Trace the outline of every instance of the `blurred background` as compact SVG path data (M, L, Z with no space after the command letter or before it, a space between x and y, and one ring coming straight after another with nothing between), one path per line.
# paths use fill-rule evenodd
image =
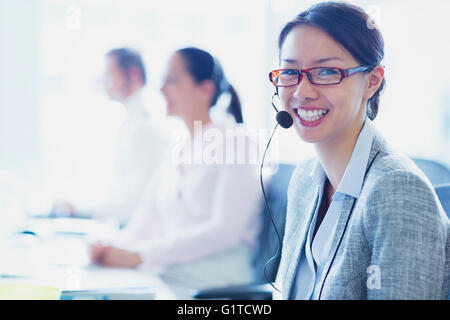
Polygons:
M109 100L102 86L102 76L105 65L105 53L112 48L127 46L140 51L146 64L148 80L146 91L149 110L162 126L177 126L165 118L165 103L160 91L166 63L172 51L185 46L196 46L208 50L220 59L229 80L236 88L242 101L245 122L249 128L269 130L274 124L274 113L270 103L273 89L268 80L268 72L277 67L277 39L282 26L297 14L317 1L285 0L187 0L0 0L0 211L18 213L9 217L18 217L25 212L38 213L47 212L55 199L67 199L88 205L103 196L109 181L116 135L124 118L123 107ZM448 39L450 2L442 0L415 1L407 0L350 1L361 6L374 18L385 39L385 60L387 87L382 95L379 113L374 123L395 148L413 157L431 158L450 165L450 43ZM283 162L296 163L312 155L312 148L298 139L293 130L278 132L279 159ZM15 223L13 218L8 218L9 225Z

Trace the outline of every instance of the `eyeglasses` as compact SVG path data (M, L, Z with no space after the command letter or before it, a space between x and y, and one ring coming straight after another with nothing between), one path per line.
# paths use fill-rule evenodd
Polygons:
M357 73L373 69L376 66L362 66L354 68L344 69L329 67L316 67L302 70L296 69L278 69L269 73L269 78L273 85L277 87L289 87L298 85L303 78L303 74L306 74L311 84L320 85L331 85L338 84L345 78Z

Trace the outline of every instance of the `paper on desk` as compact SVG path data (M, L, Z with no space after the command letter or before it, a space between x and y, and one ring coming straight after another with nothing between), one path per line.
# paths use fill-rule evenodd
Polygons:
M61 297L62 300L151 300L155 299L156 294L155 293L156 288L150 287L145 287L143 288L107 288L101 289L83 290L63 291Z
M108 235L117 231L119 226L113 221L103 221L92 219L66 218L35 218L28 221L28 227L39 235L52 236L56 234L65 234L88 235L101 235L106 234Z

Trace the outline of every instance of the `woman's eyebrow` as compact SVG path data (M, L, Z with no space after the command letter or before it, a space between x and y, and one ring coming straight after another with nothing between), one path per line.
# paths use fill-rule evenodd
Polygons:
M298 64L297 60L291 59L282 59L282 62L285 62L291 64Z
M321 64L327 62L331 60L337 60L342 61L342 59L338 57L326 57L328 58L324 58L313 61L314 64Z
M337 60L342 61L342 59L338 57L326 57L328 58L323 58L315 60L314 60L312 64L320 64L333 60ZM285 62L291 64L298 64L298 61L294 59L282 59L282 62Z

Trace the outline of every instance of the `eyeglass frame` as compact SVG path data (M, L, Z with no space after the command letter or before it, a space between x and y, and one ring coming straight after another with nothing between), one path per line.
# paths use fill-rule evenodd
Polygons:
M368 70L376 67L376 65L368 65L362 66L352 68L344 69L333 67L314 67L306 69L297 69L293 68L279 69L272 70L269 74L269 79L272 84L277 88L282 87L288 87L297 86L301 82L303 74L307 74L306 75L311 84L316 85L335 85L341 83L343 79L344 79L354 74ZM316 83L312 81L312 77L310 71L315 69L331 69L339 71L341 75L339 82L323 84ZM275 84L272 78L272 74L276 71L285 71L287 70L294 70L298 72L298 78L296 84L286 85L279 85Z

